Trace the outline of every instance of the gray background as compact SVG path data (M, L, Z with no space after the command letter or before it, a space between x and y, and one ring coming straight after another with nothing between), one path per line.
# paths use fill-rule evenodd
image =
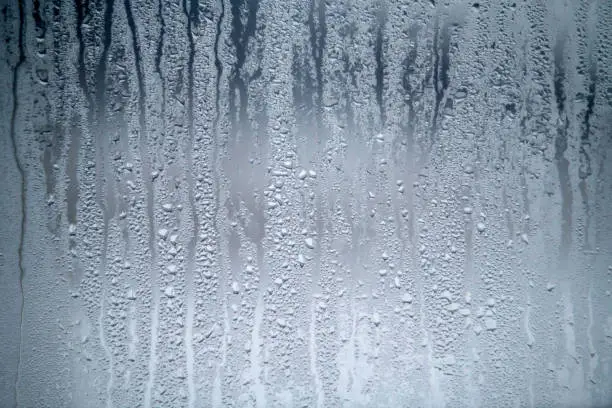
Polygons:
M83 1L3 1L0 7L0 235L0 407L61 407L600 407L612 404L612 29L612 1L385 1L355 0Z

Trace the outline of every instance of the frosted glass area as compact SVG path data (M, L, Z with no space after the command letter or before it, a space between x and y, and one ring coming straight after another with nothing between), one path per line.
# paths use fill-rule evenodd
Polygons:
M405 407L612 407L612 0L179 0L0 0L0 407L148 408L161 407Z

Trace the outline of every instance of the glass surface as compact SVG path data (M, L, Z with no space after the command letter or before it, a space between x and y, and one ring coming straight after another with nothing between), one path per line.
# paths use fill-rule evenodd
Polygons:
M612 405L612 1L256 0L177 1L165 0L3 0L0 11L0 407L22 407L603 407Z

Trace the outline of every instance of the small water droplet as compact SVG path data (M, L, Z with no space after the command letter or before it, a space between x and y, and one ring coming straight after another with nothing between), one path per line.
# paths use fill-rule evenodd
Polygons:
M451 303L446 307L448 311L454 312L458 310L460 306L459 305L459 304L454 302L452 303Z
M375 311L372 315L371 319L372 321L375 325L379 325L380 323L380 317L378 313L376 312Z
M134 289L132 288L130 288L127 293L127 299L131 300L135 300L136 298L136 293Z
M234 294L238 294L240 291L239 283L235 281L234 281L231 286L232 287L232 291Z
M314 241L311 237L305 239L305 245L310 249L314 249L315 245L314 246Z

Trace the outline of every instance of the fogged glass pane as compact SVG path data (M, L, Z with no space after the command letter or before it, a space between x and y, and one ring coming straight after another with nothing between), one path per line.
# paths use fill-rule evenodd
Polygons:
M0 134L0 291L0 407L44 407L604 407L612 403L612 2L603 0L549 1L318 0L114 1L12 0L0 4Z

